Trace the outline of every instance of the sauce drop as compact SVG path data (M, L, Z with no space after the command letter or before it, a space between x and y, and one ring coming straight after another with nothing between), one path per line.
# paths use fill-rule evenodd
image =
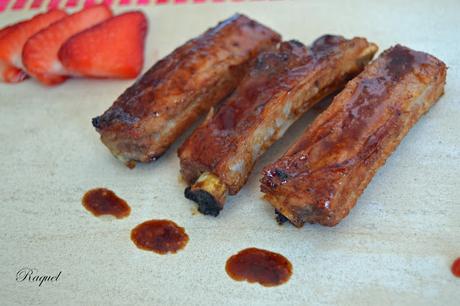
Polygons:
M126 217L130 214L131 209L127 203L127 202L120 198L112 191L108 189L104 188L96 188L86 192L82 199L83 206L95 216L107 215L111 215L119 219Z
M141 249L154 252L159 254L174 253L184 248L188 242L189 238L184 229L172 221L168 220L150 220L136 226L131 232L131 239L136 246Z
M451 270L454 276L459 277L460 279L460 257L458 258L454 261L452 265Z
M249 248L243 250L229 258L226 263L226 272L231 278L237 281L243 281L245 280L251 283L257 282L263 286L268 287L277 286L287 282L292 274L292 265L289 260L280 254L257 248Z

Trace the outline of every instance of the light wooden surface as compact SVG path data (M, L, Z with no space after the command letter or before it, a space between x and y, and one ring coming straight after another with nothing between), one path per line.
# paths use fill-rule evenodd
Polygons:
M460 130L460 1L316 1L312 0L166 6L150 6L141 8L149 15L150 27L146 52L146 68L180 44L237 11L245 13L279 31L286 39L295 38L306 43L325 33L367 37L383 50L396 43L431 53L446 62L449 67L446 93L439 102L412 130L373 180L348 218L335 228L308 225L299 230L289 225L280 227L274 222L272 208L260 199L258 179L263 165L279 157L314 117L315 110L306 115L288 131L288 135L271 148L258 164L246 187L236 196L231 198L221 216L214 218L194 214L193 205L183 197L184 186L179 180L179 164L175 153L181 138L159 162L129 170L114 159L100 142L91 124L91 118L103 112L132 81L91 80L70 80L61 86L46 88L31 80L15 86L0 84L0 199L2 210L0 217L0 304L5 305L286 305L311 305L330 304L355 305L458 305L460 294L460 279L452 277L449 266L460 254ZM272 289L231 280L224 271L226 258L244 248L253 246L281 253L292 261L295 273L287 284ZM185 250L175 255L161 256L137 249L129 239L131 229L143 221L157 218L172 219L186 229L191 239ZM88 188L109 187L129 202L132 208L131 216L122 220L97 219L83 209L79 201ZM22 267L36 268L42 274L62 273L58 282L42 284L15 281L16 273ZM0 14L0 26L32 14L28 12L8 12Z

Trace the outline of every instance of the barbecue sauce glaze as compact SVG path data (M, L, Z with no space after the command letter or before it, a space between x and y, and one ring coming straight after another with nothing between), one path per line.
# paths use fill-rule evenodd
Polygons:
M289 260L280 254L257 248L249 248L241 251L228 259L226 265L226 272L231 278L237 281L242 281L246 280L250 283L256 282L263 286L268 287L277 286L287 282L292 274L292 265Z
M131 209L127 202L120 198L112 191L108 189L104 188L96 188L86 192L82 199L83 206L95 216L111 215L119 219L126 217L130 214Z
M459 277L460 279L460 257L458 258L454 261L452 265L451 270L454 276Z
M172 221L168 220L150 220L136 226L131 232L131 239L137 247L143 250L152 251L159 254L175 253L185 247L189 239L189 238L184 229Z

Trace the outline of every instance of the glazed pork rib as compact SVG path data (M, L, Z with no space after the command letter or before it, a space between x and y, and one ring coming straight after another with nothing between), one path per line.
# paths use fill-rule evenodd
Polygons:
M265 194L264 198L272 204L278 213L279 221L286 218L296 226L301 227L305 222L334 226L347 216L359 197L378 169L395 149L409 130L417 121L438 99L443 93L446 76L446 67L443 62L430 55L398 45L386 51L357 77L348 83L344 90L335 98L329 108L318 117L294 145L285 153L283 157L263 170L261 189Z
M93 119L93 125L101 135L102 142L109 148L113 155L133 168L136 161L145 162L153 161L162 155L167 149L199 116L234 90L245 71L249 61L261 51L276 46L281 39L280 35L246 16L237 14L205 32L200 36L189 41L158 62L120 96L104 114Z
M236 194L246 182L255 162L266 150L269 146L282 136L288 127L306 111L324 97L343 87L347 81L359 73L371 59L378 47L362 38L348 40L338 36L327 35L320 38L309 48L296 41L283 42L277 49L261 53L253 62L248 72L237 88L216 112L211 110L207 118L192 134L179 149L179 154L182 175L190 187L186 189L185 196L198 203L199 212L217 216L224 205L227 194Z

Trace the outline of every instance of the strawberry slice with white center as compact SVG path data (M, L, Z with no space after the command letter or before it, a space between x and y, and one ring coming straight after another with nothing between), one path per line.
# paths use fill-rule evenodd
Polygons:
M31 36L55 22L66 16L66 13L60 10L52 10L46 13L39 14L28 20L20 22L5 28L0 32L0 79L6 82L18 82L22 80L26 77L26 74L22 71L23 65L21 58L23 47L26 42Z
M105 5L96 5L82 10L66 17L43 30L37 33L28 40L24 47L22 55L22 60L27 72L44 84L49 85L53 85L63 82L69 74L60 63L58 59L58 52L63 43L70 37L103 21L111 17L112 13L109 7Z
M147 31L147 20L144 14L138 11L125 13L111 18L106 21L76 35L70 38L61 48L59 52L59 58L64 67L73 74L89 77L112 78L135 78L142 70L144 59L144 50L145 38Z

